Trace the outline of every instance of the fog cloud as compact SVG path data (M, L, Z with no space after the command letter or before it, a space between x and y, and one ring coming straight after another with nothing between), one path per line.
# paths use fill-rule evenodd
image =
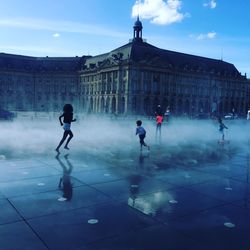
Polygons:
M163 123L162 130L161 143L155 136L156 129L154 120L149 120L142 117L136 117L143 120L142 126L146 129L147 133L145 140L151 147L150 154L151 162L154 162L156 167L163 167L169 164L196 164L200 162L220 159L218 158L228 157L231 152L247 144L249 139L248 130L249 125L244 121L226 121L225 124L230 128L224 132L226 139L232 142L224 147L230 149L224 153L217 150L221 148L217 142L221 137L218 129L218 125L217 121L207 120L174 120L169 124ZM86 155L112 162L126 162L126 166L132 164L131 157L138 156L140 152L139 138L135 135L136 123L136 119L121 120L92 117L85 117L79 117L77 122L72 124L72 131L75 135L69 145L71 153L82 156ZM18 119L13 122L0 122L0 149L1 161L8 157L8 155L20 155L47 154L52 156L56 154L55 149L62 137L63 130L59 123L57 118L45 120L33 120L27 118L25 119ZM61 153L67 153L62 146ZM145 147L143 153L148 152Z

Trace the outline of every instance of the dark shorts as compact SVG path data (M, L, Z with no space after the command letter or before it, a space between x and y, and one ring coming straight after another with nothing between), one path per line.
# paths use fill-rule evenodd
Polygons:
M144 139L146 135L145 134L141 134L140 136L139 134L140 144L144 145L145 144Z

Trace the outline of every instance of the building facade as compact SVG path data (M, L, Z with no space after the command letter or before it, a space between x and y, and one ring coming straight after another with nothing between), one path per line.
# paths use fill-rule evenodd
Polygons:
M7 54L1 53L0 56L0 108L15 111L42 111L46 112L51 111L57 111L61 110L63 105L68 102L72 103L77 107L79 104L79 77L77 72L79 71L82 64L84 64L85 57L65 58L40 58Z
M142 24L139 19L135 23L133 29L133 39L128 43L108 53L91 57L89 56L66 58L41 58L13 55L0 53L0 108L16 111L59 111L65 103L72 103L78 112L116 114L132 114L149 115L153 114L156 106L160 104L164 109L169 106L172 112L177 115L194 115L198 113L216 113L223 114L234 111L239 114L245 114L250 105L249 90L249 81L245 76L241 75L234 65L223 61L160 49L142 40Z

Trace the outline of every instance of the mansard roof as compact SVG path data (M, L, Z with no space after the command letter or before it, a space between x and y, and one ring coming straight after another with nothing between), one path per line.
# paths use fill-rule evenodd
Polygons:
M197 71L211 73L218 73L222 75L230 75L239 76L240 74L239 72L233 64L220 60L203 57L173 51L161 49L154 46L145 42L134 42L130 45L132 46L131 53L131 60L137 62L146 63L157 66L162 67L167 67L167 68L179 71Z
M91 57L92 56L72 57L37 57L17 55L2 53L0 53L0 69L21 71L42 72L71 72L73 73L80 70L93 70L111 67L121 62L124 63L129 63L156 68L163 68L172 72L203 72L208 74L237 77L243 77L233 64L220 60L187 54L158 48L146 42L133 40L133 41L111 51L111 52Z
M9 70L25 71L46 72L55 72L59 71L68 72L76 72L76 71L81 69L81 65L85 62L86 57L85 56L81 57L37 57L18 55L8 54L4 53L0 53L0 69Z
M92 57L86 60L86 67L89 68L108 67L113 64L114 65L120 62L125 61L146 66L154 67L163 68L178 72L183 71L188 72L202 72L212 74L225 76L242 77L242 76L234 65L225 61L221 60L208 58L199 56L161 49L143 41L133 41L131 42L111 51L112 52L101 55Z

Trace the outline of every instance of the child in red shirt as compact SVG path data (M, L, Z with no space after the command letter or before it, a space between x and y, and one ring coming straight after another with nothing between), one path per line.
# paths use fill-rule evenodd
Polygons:
M159 137L161 137L161 127L163 120L163 116L161 115L157 115L156 118L156 138L159 133Z

